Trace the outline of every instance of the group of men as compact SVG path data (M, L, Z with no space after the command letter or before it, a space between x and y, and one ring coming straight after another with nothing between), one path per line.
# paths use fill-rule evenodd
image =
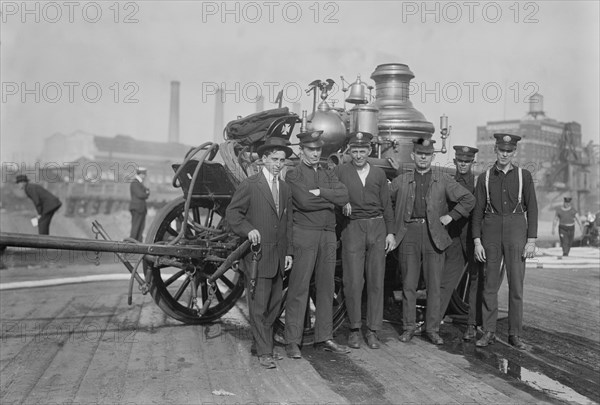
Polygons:
M350 328L347 344L351 348L359 348L364 340L372 350L381 347L378 335L383 319L383 297L386 255L398 247L399 266L402 277L403 331L399 341L408 342L419 332L416 320L416 294L422 269L427 291L427 312L424 332L433 344L443 344L438 327L467 263L471 280L469 293L470 311L464 340L476 339L476 325L481 324L484 334L475 344L481 348L494 342L498 307L497 293L501 282L501 266L505 264L509 285L509 343L522 350L522 299L525 259L534 257L537 232L537 204L531 173L512 164L520 136L495 133L496 164L476 179L471 169L478 149L465 146L454 146L456 173L453 177L433 165L435 141L424 139L413 140L413 167L406 171L391 157L390 162L400 173L390 184L383 169L369 164L372 135L363 131L350 134L348 152L352 160L329 171L321 166L322 130L299 133L300 163L286 172L285 181L280 174L292 152L287 139L273 136L257 149L263 164L261 172L244 180L233 196L226 215L232 230L261 249L254 295L248 296L253 349L263 367L274 369L281 356L273 350L273 325L281 309L284 271L290 270L285 315L285 349L288 357L299 360L311 277L315 277L315 348L338 353L349 353L349 348L333 341L332 320L336 250L336 225L341 228L343 283ZM366 330L363 338L361 308L365 280L366 284ZM249 253L241 262L247 270L257 254ZM343 220L336 222L336 212L341 212Z

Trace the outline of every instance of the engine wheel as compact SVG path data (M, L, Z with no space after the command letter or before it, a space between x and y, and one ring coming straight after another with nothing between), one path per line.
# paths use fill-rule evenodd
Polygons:
M189 263L196 266L196 272L186 271L177 267L159 266L152 264L144 263L144 271L146 279L150 285L150 292L157 305L169 316L187 324L200 324L214 321L222 316L232 308L244 291L244 279L241 273L231 269L224 273L217 281L215 295L207 311L200 317L193 303L192 289L196 289L198 298L205 303L209 294L209 287L206 282L206 277L198 274L198 270L203 273L210 274L214 273L218 266L211 262L204 262L192 258ZM185 201L182 197L169 203L160 211L148 232L145 243L167 243L177 236L184 220L184 209ZM213 223L213 217L217 217L212 211L212 202L204 200L193 199L191 203L190 214L190 219L207 227L216 227ZM183 242L200 236L193 227L188 226L186 234L182 239Z
M341 264L338 262L334 279L333 316L332 328L334 333L343 323L346 313L345 300L343 292L342 269ZM310 283L307 309L305 315L302 345L305 346L315 343L314 327L316 318L315 308L316 296L316 289L313 275ZM275 341L280 344L285 344L284 334L285 322L285 310L286 306L289 276L289 272L286 272L283 282L283 301L280 315L274 325L275 337Z

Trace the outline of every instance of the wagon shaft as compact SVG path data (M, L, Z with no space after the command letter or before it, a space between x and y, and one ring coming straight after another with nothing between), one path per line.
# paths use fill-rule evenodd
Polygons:
M9 246L48 249L105 252L135 254L142 254L158 256L170 256L203 259L209 254L221 249L217 247L174 246L170 246L162 244L149 244L124 242L65 237L0 232L0 246ZM227 246L223 246L223 250L226 252L230 250Z

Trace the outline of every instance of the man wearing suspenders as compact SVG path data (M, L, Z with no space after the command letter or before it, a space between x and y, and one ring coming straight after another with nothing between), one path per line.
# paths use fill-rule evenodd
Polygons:
M498 310L498 291L502 281L500 276L502 261L505 263L509 289L508 324L509 343L520 351L526 348L520 338L522 331L523 296L523 284L525 272L525 259L534 257L535 253L538 223L538 211L535 191L531 173L512 164L520 137L510 134L496 133L495 151L497 158L495 165L479 176L475 192L476 204L472 216L472 230L475 247L475 258L486 265L483 298L482 314L484 334L476 343L479 348L494 343Z

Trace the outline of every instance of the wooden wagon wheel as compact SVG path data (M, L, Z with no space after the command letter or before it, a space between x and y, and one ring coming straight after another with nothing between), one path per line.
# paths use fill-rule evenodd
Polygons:
M214 321L222 316L232 308L244 291L244 282L243 275L233 269L228 270L218 279L214 299L205 313L199 317L193 298L193 289L196 289L197 298L205 304L209 291L209 286L205 283L206 278L198 273L212 274L219 266L209 261L189 261L192 265L196 266L197 271L191 271L169 266L159 266L152 264L144 263L144 274L150 285L150 292L156 303L168 316L188 324L200 324ZM167 205L160 211L148 232L146 243L167 243L175 238L179 232L183 220L185 200L179 197ZM219 224L213 224L213 219L219 216L211 213L212 203L205 200L193 199L191 203L190 216L193 221L208 227L218 228ZM189 240L203 237L192 227L188 227L184 240Z

